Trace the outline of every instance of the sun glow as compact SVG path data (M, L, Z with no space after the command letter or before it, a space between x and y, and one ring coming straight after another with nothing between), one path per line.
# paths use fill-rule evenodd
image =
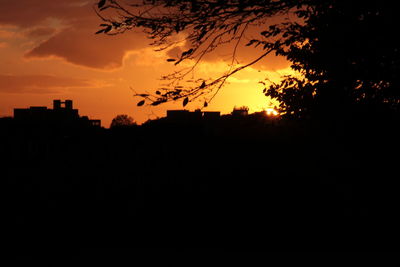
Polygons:
M269 116L278 116L279 114L279 112L272 108L268 108L264 111L266 111L266 115Z

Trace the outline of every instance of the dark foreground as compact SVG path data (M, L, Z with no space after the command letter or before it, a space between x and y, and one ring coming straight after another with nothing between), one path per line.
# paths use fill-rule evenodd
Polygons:
M165 250L191 250L201 248L240 251L396 251L398 247L390 241L396 240L399 194L397 117L386 121L373 117L370 121L354 120L323 125L307 122L291 122L263 125L242 121L232 121L221 127L187 124L152 124L140 127L109 130L101 129L69 132L4 124L1 133L1 173L2 253L12 258L29 257L47 258L92 255L100 251L106 252L116 248L137 251L160 249Z

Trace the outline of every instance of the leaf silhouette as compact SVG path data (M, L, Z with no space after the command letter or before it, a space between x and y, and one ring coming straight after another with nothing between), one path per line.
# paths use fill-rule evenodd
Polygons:
M109 25L104 29L104 33L107 33L112 30L112 26L110 25Z
M183 107L184 107L188 104L189 100L187 96L183 101Z
M204 105L205 108L206 106L207 108L208 104L205 100Z
M145 104L145 100L143 100L139 102L138 101L137 106L143 106Z
M189 55L193 52L194 48L193 50L192 48L182 53L181 56L182 57Z
M203 81L199 88L202 89L206 86L206 85L205 81Z
M105 5L106 1L107 0L100 0L98 3L98 7L99 9L103 7Z
M167 62L173 62L177 60L175 59L169 58L171 59L167 59Z

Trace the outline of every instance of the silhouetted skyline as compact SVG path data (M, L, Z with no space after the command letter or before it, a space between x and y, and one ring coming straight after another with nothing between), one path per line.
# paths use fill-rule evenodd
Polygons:
M32 106L29 108L14 108L14 119L20 122L25 123L39 124L56 125L72 126L76 125L97 127L101 127L101 120L96 120L90 119L86 116L79 116L79 109L73 109L73 100L67 100L63 101L59 100L53 100L53 109L48 109L47 107L39 106Z
M53 110L45 106L31 106L28 108L14 108L14 115L12 118L21 123L30 124L38 124L51 126L52 125L76 126L89 127L87 126L101 127L101 120L91 119L87 116L83 116L79 115L79 110L73 108L73 100L67 100L63 101L59 100L53 100ZM223 114L219 111L203 111L199 109L192 111L185 109L166 110L166 115L152 120L166 120L170 122L183 122L218 121L221 117L228 116L248 118L253 117L259 117L260 120L277 119L278 115L270 111L265 110L249 114L249 107L234 107L230 114ZM144 123L152 121L151 119Z

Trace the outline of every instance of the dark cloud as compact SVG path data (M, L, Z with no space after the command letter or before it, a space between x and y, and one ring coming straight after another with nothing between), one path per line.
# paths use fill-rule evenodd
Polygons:
M94 82L89 80L65 77L54 76L48 75L6 75L0 74L0 93L34 93L38 94L43 93L56 93L62 91L63 89L89 87L93 86Z
M63 30L49 39L40 44L35 47L24 56L28 58L48 57L54 56L62 58L71 63L93 68L106 69L110 69L117 68L122 66L124 56L129 51L146 47L148 42L143 36L128 33L124 35L117 36L95 35L92 28L85 28L71 27Z
M123 63L123 59L127 52L132 50L139 49L146 47L149 43L143 34L129 32L125 34L117 36L95 35L101 21L94 12L92 8L94 1L80 0L21 0L17 1L13 0L3 0L0 6L0 24L16 26L22 31L24 36L33 42L33 47L25 53L25 58L36 58L57 57L74 64L99 69L111 69L121 67Z
M49 19L56 19L64 21L69 21L80 18L85 15L85 9L91 6L88 1L82 0L20 0L2 0L0 7L0 24L7 25L14 25L23 28L27 28L34 27L45 22Z

